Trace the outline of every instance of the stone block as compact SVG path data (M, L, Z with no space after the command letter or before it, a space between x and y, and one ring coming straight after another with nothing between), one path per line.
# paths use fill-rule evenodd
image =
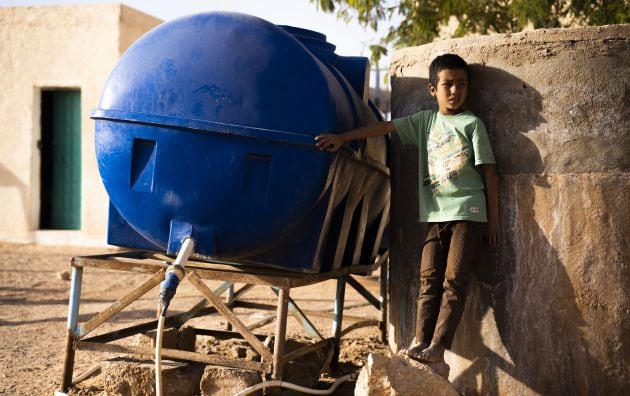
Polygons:
M230 339L223 342L223 346L227 351L228 357L235 359L240 359L250 361L260 361L260 356L249 344L246 340L242 339Z
M104 362L102 368L102 379L104 392L109 395L132 396L143 396L155 394L155 378L154 361L138 361L122 358ZM202 366L197 364L175 362L164 360L162 364L162 381L164 394L171 396L186 396L197 394L202 373Z
M285 364L284 368L283 379L285 381L308 388L312 388L317 384L326 359L327 349L324 348L320 353L316 352L311 352ZM310 342L301 342L297 340L286 340L285 346L287 354L288 353L305 346ZM286 392L282 394L294 394L296 393Z
M169 328L164 330L162 338L162 347L164 348L175 349L193 352L195 349L195 333L193 328L189 327L182 327L181 329ZM136 335L132 340L130 344L137 347L155 348L156 331L153 330L146 333Z
M199 385L202 396L231 396L249 387L261 382L261 376L258 372L226 367L207 365L205 369Z
M449 382L434 370L428 366L403 356L395 356L390 358L376 354L370 354L367 361L360 373L355 389L355 396L459 396L459 394Z

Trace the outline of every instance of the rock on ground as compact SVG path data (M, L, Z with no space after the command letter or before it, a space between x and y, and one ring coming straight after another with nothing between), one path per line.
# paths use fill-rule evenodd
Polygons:
M170 328L164 329L162 337L162 348L176 349L184 351L194 351L196 338L194 329L185 326L180 329ZM146 348L153 350L155 347L156 331L153 330L148 332L136 335L131 341L130 346ZM146 359L152 359L152 356L151 356Z
M106 395L141 396L155 394L155 376L154 363L150 361L137 361L121 358L103 363L102 371L103 377L103 387ZM202 366L197 364L180 363L164 360L162 364L162 383L164 394L172 396L197 394L202 373Z
M395 356L390 358L376 354L370 354L365 365L361 371L355 387L355 396L460 396L451 383L427 365L402 356Z
M247 388L261 382L261 376L258 372L219 366L208 365L205 368L200 384L201 395L206 396L230 396Z

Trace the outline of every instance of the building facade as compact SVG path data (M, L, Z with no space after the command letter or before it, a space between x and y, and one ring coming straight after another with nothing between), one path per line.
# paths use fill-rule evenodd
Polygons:
M120 4L107 4L0 8L0 83L3 88L0 92L0 228L0 241L10 242L73 245L105 245L108 208L108 198L100 179L94 151L94 124L89 115L98 104L101 91L110 72L124 51L143 34L163 21Z

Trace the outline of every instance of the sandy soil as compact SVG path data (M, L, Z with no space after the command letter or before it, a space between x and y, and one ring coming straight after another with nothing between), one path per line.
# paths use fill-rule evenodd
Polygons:
M107 253L115 250L87 248L49 247L0 243L0 394L15 395L40 395L51 394L59 388L63 365L63 354L68 307L70 259L74 256ZM84 272L79 321L84 322L147 279L147 275L87 268ZM349 333L343 340L340 358L340 368L334 375L342 375L360 368L368 353L374 351L385 351L386 347L378 342L378 328L367 327ZM96 330L96 334L155 318L158 292L156 287ZM303 310L332 310L336 284L333 280L292 290L290 295ZM344 314L378 319L378 311L367 303L353 288L347 287ZM202 298L188 282L183 282L170 308L170 314L185 311ZM76 357L74 372L75 376L97 363L114 355L78 351ZM247 301L275 304L276 296L266 287L257 287L245 297ZM194 326L225 329L226 322L219 314L195 320ZM235 313L246 324L260 320L262 312L238 308ZM315 325L325 337L331 334L331 320L327 318L312 318ZM359 281L378 296L378 277L360 277ZM304 335L297 321L289 317L288 333L291 338ZM257 333L272 334L274 327L273 323L256 330ZM220 283L210 281L207 286L213 288ZM351 386L345 386L346 392L352 392ZM344 328L353 322L345 321Z

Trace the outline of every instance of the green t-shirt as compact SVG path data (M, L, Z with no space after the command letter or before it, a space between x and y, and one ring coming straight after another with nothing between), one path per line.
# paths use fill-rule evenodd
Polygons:
M420 222L440 222L456 220L465 220L481 222L487 222L487 214L484 181L475 166L482 164L494 164L495 160L483 122L471 112L467 111L451 116L444 115L435 110L429 110L393 120L396 131L404 144L413 144L419 148L419 182Z

